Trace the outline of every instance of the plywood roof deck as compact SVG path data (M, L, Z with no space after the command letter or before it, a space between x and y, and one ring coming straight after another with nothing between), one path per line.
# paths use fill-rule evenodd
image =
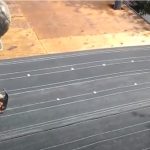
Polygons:
M122 10L116 11L111 8L111 2L93 2L57 1L21 1L23 2L15 1L8 1L12 16L12 21L10 29L8 33L2 38L4 45L4 50L0 52L0 59L1 59L32 56L35 55L49 54L65 52L78 51L82 50L99 48L112 47L117 47L131 45L146 45L150 43L150 25L145 22L131 11L124 6Z

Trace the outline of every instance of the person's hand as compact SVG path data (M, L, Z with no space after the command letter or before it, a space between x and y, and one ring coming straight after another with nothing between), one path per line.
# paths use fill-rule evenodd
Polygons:
M4 111L3 110L2 107L3 109L3 104L4 103L0 102L0 112Z

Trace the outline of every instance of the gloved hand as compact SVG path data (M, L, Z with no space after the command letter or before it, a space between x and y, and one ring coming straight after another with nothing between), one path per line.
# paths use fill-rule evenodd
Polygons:
M0 0L0 38L2 36L8 31L11 20L11 18L8 6L7 5L3 0Z
M7 108L8 100L8 95L6 91L4 89L2 92L1 90L0 97L0 112L2 112Z
M5 0L0 0L0 39L8 30L10 25L11 19L11 17L8 6L7 5L4 1ZM0 50L3 50L3 45L1 41L0 42Z
M3 112L4 107L3 109L3 104L4 103L0 102L0 112Z

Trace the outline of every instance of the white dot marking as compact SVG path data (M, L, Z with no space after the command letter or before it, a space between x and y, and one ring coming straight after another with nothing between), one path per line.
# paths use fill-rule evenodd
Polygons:
M132 60L130 61L133 63L136 61Z
M29 77L32 75L28 74L26 75Z
M94 91L92 92L95 94L98 92Z
M134 83L135 87L137 84L138 83Z
M72 66L71 70L75 70Z
M106 64L102 64L102 66L106 66Z

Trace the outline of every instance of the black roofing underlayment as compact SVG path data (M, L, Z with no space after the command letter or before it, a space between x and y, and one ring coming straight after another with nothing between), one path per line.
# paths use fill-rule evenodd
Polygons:
M95 50L80 52L51 55L0 61L0 88L6 88L10 98L7 110L2 114L0 114L0 150L149 150L150 148L150 45L145 46L118 48L103 50Z

